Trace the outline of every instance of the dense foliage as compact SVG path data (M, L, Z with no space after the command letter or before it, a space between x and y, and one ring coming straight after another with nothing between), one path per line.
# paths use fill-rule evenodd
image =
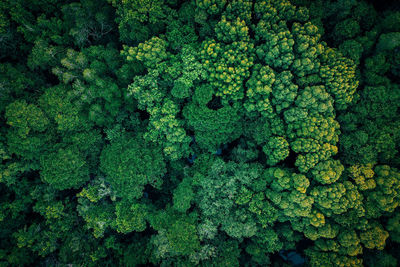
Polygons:
M1 0L0 8L0 266L336 266L397 266L400 259L400 4L383 2L378 7L365 0L252 0Z

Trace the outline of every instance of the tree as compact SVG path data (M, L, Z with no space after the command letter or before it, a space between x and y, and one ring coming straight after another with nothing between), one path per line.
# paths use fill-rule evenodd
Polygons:
M100 160L100 169L106 176L106 181L110 183L112 191L119 197L126 200L131 200L140 198L143 194L144 186L150 184L155 188L160 189L163 182L162 178L166 171L165 165L160 148L154 145L146 143L141 135L133 137L125 135L105 147L101 153Z
M77 149L73 147L68 147L64 149L62 147L56 152L47 155L43 155L40 159L41 169L41 177L42 181L48 183L55 188L59 190L63 190L73 188L77 189L90 179L89 174L89 170L87 164L85 160Z

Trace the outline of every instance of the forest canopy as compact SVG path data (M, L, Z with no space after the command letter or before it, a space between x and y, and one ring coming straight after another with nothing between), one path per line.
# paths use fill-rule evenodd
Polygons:
M394 267L400 264L400 6L396 1L334 0L1 0L0 8L0 266L321 266L325 267L370 266Z

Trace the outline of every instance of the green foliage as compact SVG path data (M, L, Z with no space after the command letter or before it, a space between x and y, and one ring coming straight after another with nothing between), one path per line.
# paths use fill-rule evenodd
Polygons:
M76 103L75 105L79 106L88 111L88 119L98 125L103 126L113 122L121 107L122 103L122 91L119 87L119 83L114 78L120 65L120 58L117 50L109 46L105 47L101 46L91 46L90 48L84 49L80 52L73 50L67 50L66 57L61 60L62 67L57 67L53 69L53 73L57 75L60 80L67 84L72 84L72 89L69 93L70 99Z
M221 21L218 22L215 29L216 35L218 40L227 43L231 43L237 41L248 41L248 28L246 25L245 21L241 20L240 20L239 16L235 21L227 21L226 17L222 15Z
M208 102L212 103L212 93L213 91L211 86L201 86L196 88L195 95L193 98L193 102L187 105L183 110L183 114L188 121L189 126L194 130L196 143L198 143L199 147L211 152L216 150L221 145L234 140L240 136L242 127L240 119L241 119L240 105L236 104L230 105L228 104L216 110L209 107Z
M179 61L174 64L176 69L181 69L180 76L175 78L173 87L171 93L174 97L180 99L184 99L189 97L193 90L194 85L196 81L205 76L205 72L202 65L197 61L198 53L195 49L190 46L183 46L181 53L181 62Z
M400 195L400 173L396 168L391 168L387 165L381 165L375 167L374 171L376 175L375 179L376 187L372 190L366 192L368 193L367 198L368 202L367 203L367 214L374 218L380 217L382 213L389 212L394 212L397 207L399 206L400 202L399 193Z
M255 165L252 166L245 164L238 165L233 162L226 163L221 160L216 160L209 170L206 177L199 173L195 175L195 184L199 186L198 193L196 198L204 221L201 225L200 233L203 238L212 239L217 232L218 226L230 236L237 238L250 237L254 235L257 231L256 222L251 214L245 207L241 208L237 204L246 204L240 199L244 196L238 196L239 200L235 203L235 196L239 193L240 185L250 185L252 181L260 174L260 169Z
M315 202L318 208L322 210L327 216L331 216L333 214L341 214L345 212L349 209L360 209L362 204L362 195L358 191L356 187L349 181L346 181L342 183L335 183L331 185L327 186L319 186L315 187L310 193L315 199Z
M322 184L330 184L336 182L340 177L344 169L343 165L339 161L335 160L330 160L328 161L321 162L316 165L316 166L311 172L315 180Z
M382 227L377 226L373 227L372 227L366 231L361 233L360 235L360 239L366 248L370 249L374 249L383 250L384 246L385 246L385 242L389 235Z
M186 212L191 206L191 201L192 203L195 195L192 188L191 180L187 178L185 178L182 182L181 181L175 190L174 189L173 200L173 208L178 211L181 212Z
M310 266L330 266L328 267L338 266L342 267L347 266L363 266L363 260L356 257L350 257L330 252L323 252L315 250L309 249L311 250L306 250L306 254L310 260Z
M122 262L121 264L128 266L136 266L142 264L146 264L150 255L150 250L147 246L148 240L146 239L139 238L135 238L134 242L127 247L126 251L124 251Z
M140 232L146 230L146 223L145 218L148 212L146 207L147 206L139 203L134 203L132 204L128 202L122 201L116 204L116 229L119 233L123 233L125 234L134 231Z
M372 254L367 255L365 261L366 265L371 266L382 266L393 267L397 266L397 259L390 254L387 253L383 251L379 251Z
M339 49L342 54L346 57L351 59L357 64L359 64L361 56L362 56L363 48L361 43L355 40L351 39L345 41L339 45Z
M390 239L398 243L400 243L400 216L397 212L397 214L394 214L388 221L386 228L389 231L390 235Z
M163 64L153 64L151 69L149 69L149 73L143 76L136 76L132 84L128 85L128 91L129 95L133 95L138 101L138 107L142 110L146 110L150 115L148 130L145 134L145 138L162 146L164 154L169 158L173 160L177 160L189 154L189 146L190 140L182 126L182 121L176 117L179 111L178 106L174 101L166 97L167 91L165 84L170 82L171 74L176 76L177 80L173 81L175 85L172 89L171 94L178 98L184 98L188 91L193 86L193 81L197 79L202 72L201 67L193 65L189 66L189 60L193 62L195 58L190 58L190 53L191 49L187 48L188 55L184 54L181 60L184 61L173 68L168 68ZM178 71L178 68L181 64L185 66L184 71ZM179 75L172 73L176 67ZM186 92L177 92L177 90L186 90ZM194 71L190 74L187 72Z
M216 96L222 97L223 100L231 99L234 100L242 99L244 95L243 83L250 75L250 67L253 63L253 45L242 40L233 42L229 44L220 43L213 40L203 41L200 57L203 65L207 72L207 79L211 85L217 88Z
M366 164L365 166L363 165L354 165L349 167L348 170L350 176L358 186L359 190L364 191L364 190L373 189L376 187L376 183L374 179L373 178L374 174L375 174L372 168L374 166L371 164Z
M69 25L69 35L74 38L74 42L77 46L81 47L85 45L92 45L102 41L114 31L116 26L113 21L113 15L114 11L110 4L109 4L104 0L98 1L88 0L84 0L78 3L77 2L62 6L62 12L64 15L64 19Z
M396 148L396 144L399 139L398 130L400 126L399 121L396 119L398 111L397 111L400 88L396 84L391 84L387 86L366 86L362 92L360 100L356 106L352 107L353 112L343 115L340 120L344 126L345 135L342 138L340 143L347 163L352 164L359 163L364 164L375 163L379 160L380 162L387 163L391 162L396 156L398 152ZM362 125L356 126L360 123Z
M221 12L227 1L225 0L196 0L196 6L200 9L205 10L208 14L213 15Z
M80 107L72 103L71 98L68 94L68 90L69 88L62 85L57 86L48 88L40 98L39 101L40 105L50 119L55 122L57 126L57 130L62 131L75 131L79 129L84 129L86 125L85 118L80 116Z
M351 60L346 58L341 55L336 51L331 49L326 49L323 55L323 61L325 65L321 67L320 72L321 77L325 80L326 84L326 88L327 92L334 96L336 109L341 110L346 109L348 104L352 102L354 93L358 86L358 82L356 79L355 70L355 66ZM334 81L339 81L340 79L340 83Z
M154 248L153 253L156 260L158 261L163 258L167 258L169 256L186 256L193 253L196 250L200 248L200 245L197 233L194 214L187 216L174 213L172 209L166 209L166 210L156 214L150 219L150 225L159 233L151 238L150 242Z
M155 142L163 146L164 155L172 160L177 160L189 154L189 149L190 137L187 136L182 124L183 124L181 120L177 118L178 114L178 106L173 101L166 99L163 105L152 108L150 112L151 117L149 121L149 130L144 136L149 140Z
M339 39L339 40L355 38L353 37L357 36L360 32L360 27L359 23L355 20L351 19L347 19L342 21L335 26L334 31L335 37Z
M17 100L6 107L5 116L7 123L11 128L8 132L7 138L9 146L8 148L10 153L14 153L17 155L24 156L27 160L31 160L35 158L35 153L38 151L43 151L49 138L44 132L48 127L50 123L49 120L41 109L32 104L28 104L25 100Z
M115 219L115 210L114 206L104 201L96 203L90 203L89 199L83 198L79 198L78 201L79 205L77 206L77 210L79 214L85 222L85 229L92 229L94 233L92 233L95 238L99 238L103 237L105 232L113 223Z
M0 82L1 86L0 101L0 112L3 113L6 107L14 101L16 100L23 101L24 99L29 101L30 95L34 92L38 90L43 84L42 76L37 73L30 72L26 66L19 64L3 63L5 64L0 64Z
M279 221L285 221L297 218L306 217L310 216L312 206L314 202L314 197L307 195L307 189L310 184L309 180L303 175L295 173L287 169L273 168L267 169L267 178L271 183L270 185L271 189L266 192L266 197L281 210L284 211L278 216Z
M112 190L117 196L127 200L137 199L143 196L144 185L150 184L155 188L160 189L163 182L162 177L166 171L165 164L159 147L146 143L141 136L133 137L123 136L106 146L101 153L100 160L100 169L106 176L106 180L110 185Z
M285 138L281 137L271 137L273 138L269 139L265 146L263 148L263 152L266 154L267 158L267 163L270 165L274 165L280 161L285 159L289 154L289 145Z
M56 189L61 190L80 187L89 180L89 170L87 164L85 160L77 149L73 147L68 147L64 149L60 148L57 152L51 153L40 158L40 162L42 170L40 174L42 181L48 183Z
M385 1L380 7L365 0L79 0L67 1L45 0L2 0L0 7L0 266L288 266L295 265L320 266L397 266L397 252L400 239L400 85L400 15L398 3Z
M128 61L137 60L142 62L147 67L151 67L156 65L162 61L167 57L166 48L166 43L164 40L157 37L152 37L151 39L143 43L141 43L136 47L129 47L125 46L121 54L126 57Z
M121 0L108 0L116 9L116 17L115 19L118 24L118 28L120 35L120 39L125 43L133 43L145 41L162 30L165 26L165 20L170 10L165 4L163 0L159 0L155 1L151 0L127 0L129 1Z
M172 49L177 50L181 49L183 47L188 44L192 45L193 44L197 41L198 37L195 32L195 28L192 22L188 23L189 22L182 22L177 20L173 20L175 21L170 22L167 27L166 37L169 41L169 45ZM192 18L187 18L190 19Z
M258 112L266 117L270 117L273 111L272 106L270 102L269 95L272 91L272 86L276 80L275 78L276 76L274 71L268 66L262 66L258 64L254 65L252 74L246 84L247 88L246 96L247 96L244 106L248 113Z

